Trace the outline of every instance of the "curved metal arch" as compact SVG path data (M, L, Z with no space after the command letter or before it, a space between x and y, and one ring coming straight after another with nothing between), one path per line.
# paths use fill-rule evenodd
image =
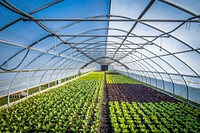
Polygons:
M146 69L148 69L150 71L152 70L150 68L146 66L147 65L140 62L134 62L139 65L143 70L146 70L142 66L145 66ZM151 68L153 68L155 71L158 71L153 66L149 64L149 66L151 66ZM152 73L155 79L156 79L156 83L157 83L157 79L153 72ZM126 58L129 59L131 62L133 57L134 58L133 56L132 58ZM151 80L150 80L150 85L151 85ZM140 66L139 64L141 64L142 66ZM150 75L148 74L150 79ZM162 80L162 76L160 75ZM133 63L131 63L132 65ZM141 69L140 69L142 71ZM147 64L148 64L148 63ZM131 70L131 69L130 69Z
M65 68L66 66L70 67L74 65L75 64L76 64L78 63L74 61L72 62L71 62L70 66L69 63L62 68ZM49 78L48 83L50 83L50 80L52 76L57 70L55 70L50 74ZM58 70L58 74L57 73L56 78L58 78L57 77L60 71L61 71L63 70ZM66 63L62 64L56 68L59 68L63 65L65 64ZM56 80L57 80L59 79L55 79ZM78 68L77 69L78 71Z
M127 17L114 15L109 15L113 17L118 17L130 19ZM103 16L96 16L96 18L101 17L106 17L102 15ZM71 25L69 25L69 27L75 24L78 24L76 23L75 23ZM108 15L107 14L107 16L108 16ZM95 17L94 16L94 18L95 18Z
M176 53L171 53L171 52L163 48L160 49L162 49L166 52L174 57L180 61L185 65L191 70L199 77L200 77L200 75L192 68L186 63L178 57L174 55ZM174 36L171 36L171 33L170 35L171 37L185 45L191 49L193 50L195 49L186 43L180 40ZM163 34L168 34L170 33L167 33L159 29L157 29L157 28L150 25L147 26L151 27L157 30L160 30L158 31L165 33ZM152 43L156 46L158 47L160 46L155 43ZM196 52L200 54L200 52L197 50L195 50ZM147 25L147 24L142 23L145 25Z
M150 78L150 75L147 73L147 75L144 72L143 73L141 69L145 70L144 67L142 66L143 64L142 63L136 63L134 65L137 66L141 70L142 73L144 74L144 76L146 78L146 83L147 83L147 77ZM146 69L151 70L146 65L144 65ZM130 61L131 59L129 59ZM140 64L141 64L141 65ZM148 75L148 76L147 76Z
M66 79L67 75L70 70L69 68L68 71L67 69L65 73L65 70L62 74L61 78L59 79L64 79L62 78ZM61 71L60 70L56 76L57 77L58 76ZM74 61L74 63L75 63L75 62ZM64 75L64 76L63 77L63 75ZM58 79L59 78L57 78L57 79ZM65 81L66 81L66 80L65 79Z
M52 36L52 33L50 33L46 35L32 43L33 44L28 45L28 47L32 47L33 46L39 42L47 38ZM75 22L71 24L69 24L60 28L58 28L58 29L53 32L56 33L62 30L70 27L74 25L85 21L78 21L80 22ZM89 17L93 19L103 17L108 17L109 16L123 18L130 19L132 19L124 16L114 15L98 15L100 16ZM25 50L27 49L25 48L26 49L22 49L22 50L18 52L7 60L1 65L1 67L11 60L13 58ZM61 44L63 44L62 42Z
M76 63L72 64L74 65L78 64ZM80 70L78 68L77 68L77 70ZM94 63L98 64L95 62L94 62ZM78 71L77 71L77 72L78 72Z
M52 2L51 2L40 7L28 13L30 15L34 14L45 9L50 7L63 1L64 0L56 0ZM8 24L1 28L0 27L0 31L1 31L16 23L21 20L23 20L21 16L20 18L16 19ZM2 4L1 1L0 4Z
M146 80L146 84L147 82L147 78L145 78L149 76L146 76L146 75L141 69L141 68L144 69L142 66L137 63L134 63L136 64L132 64L140 70L142 71L139 72L143 73L140 75L144 75L143 76ZM131 59L130 58L130 60L131 60ZM145 65L145 67L146 67L146 66ZM148 68L147 67L147 69L148 69ZM131 70L131 69L130 68L130 70ZM142 81L143 81L143 80L142 79Z
M40 26L42 25L44 24L41 24L41 25L38 25L49 33L50 34L48 34L41 38L37 40L27 47L31 47L35 45L35 43L36 45L38 41L40 41L44 40L44 39L49 37L55 34L52 34L52 32L45 28L44 27L46 26ZM22 50L18 52L7 60L0 66L3 66L4 65L17 55L24 51L26 48L22 49ZM31 17L33 17L29 15L25 13L21 12L22 14L19 15L26 15L24 16L28 15L28 18L30 16ZM6 3L10 5L11 7L15 8L12 4L6 1ZM78 49L77 51L81 53ZM60 29L56 30L59 31L59 30ZM71 26L70 24L69 27ZM75 22L74 24L76 24ZM71 45L70 46L71 48Z
M145 61L146 64L144 64L140 62L136 62L134 63L139 63L143 65L150 71L152 70L145 65L148 64L148 66L152 66L150 67L152 68L157 72L159 73L159 75L161 78L163 82L163 88L165 89L163 77L161 75L157 70L156 68L147 62ZM157 83L157 79L153 72L151 72L156 80L156 85ZM133 61L132 58L136 59L133 57L131 57L130 60ZM158 66L162 68L160 69L162 69L166 72L161 66ZM139 57L133 54L135 56L139 58ZM132 64L133 64L133 63L132 62ZM145 70L145 69L144 68L144 70ZM149 78L150 78L150 77L149 76ZM173 81L172 82L173 84Z
M62 79L62 76L64 74L65 70L63 71L63 70L62 70L58 72L55 79L57 80ZM58 78L58 76L62 71L64 72L61 74L61 78ZM77 64L77 63L76 62L76 64ZM69 70L70 70L70 69L69 68Z
M159 57L159 58L163 60L163 59ZM153 54L153 53L152 52L152 54ZM154 55L155 55L155 54L154 53ZM165 62L166 62L166 61L165 60ZM168 62L168 64L169 64L169 63ZM172 68L173 68L173 67L172 66ZM180 74L180 73L179 72L179 74Z
M48 35L46 36L41 39L39 39L39 41L40 41L47 38L48 37L50 36ZM34 43L37 44L38 40L36 43L35 41L31 46L35 45L34 44ZM51 50L50 48L49 50ZM85 33L86 33L86 32L85 31ZM52 47L52 49L53 49L53 48ZM4 64L3 63L3 65L4 65Z
M142 81L142 82L146 82L147 84L147 79L148 75L147 77L146 75L142 70L141 71L139 67L139 71L137 72L139 72L138 76L138 80ZM113 65L115 66L119 69L116 71L120 71L124 72L123 69L122 71L120 66ZM137 67L138 67L138 66L137 65ZM145 80L143 80L143 79L144 79Z
M198 73L186 63L182 60L167 50L163 48L162 48L164 51L170 54L176 58L189 68L191 70L199 77L200 77ZM141 22L140 23L144 24L149 27L159 31L160 32L165 34L169 34L170 32L167 33L158 28L152 26L148 24ZM176 40L180 42L188 47L192 49L195 49L193 48L188 44L184 42L172 35L169 35L172 37ZM148 40L147 40L141 37L138 37L142 39L143 39L148 42L150 41ZM159 47L157 44L153 43L155 46ZM130 19L132 18L125 17L125 18ZM200 53L197 49L196 51L200 54ZM183 24L185 23L184 21ZM118 17L120 17L119 15ZM173 29L172 31L174 31ZM134 33L133 35L135 35Z
M77 70L77 74L78 74L80 69L78 67ZM75 61L73 65L72 63L73 66L77 64ZM66 78L66 75L65 76Z
M194 48L190 46L190 45L186 43L174 36L170 34L170 33L174 31L174 29L173 30L169 32L165 32L160 29L150 25L146 23L140 22L140 23L145 25L153 29L157 30L162 33L164 33L162 35L168 34L169 36L169 33L171 37L180 42L184 45L185 45L190 48L193 49L194 49ZM170 54L179 60L184 64L187 66L199 77L199 75L200 74L196 73L196 71L192 68L186 63L176 56L167 50L163 48L160 49L162 49L169 54ZM157 37L153 40L150 41L144 38L140 37L138 37L148 42L151 42L157 39L159 37ZM183 25L185 22L183 22L183 23L179 25L179 26L175 28L176 29ZM158 47L160 47L155 43L151 43L153 44ZM190 18L193 19L197 17L198 17L200 16L197 16ZM200 52L198 50L194 50L197 51L200 55ZM134 35L136 34L131 33Z
M42 68L46 63L51 61L57 57L54 56L44 62L43 64L38 67L38 69ZM52 67L57 64L64 60L66 58L60 58L62 59L58 59L58 61L53 64L54 65L50 67ZM37 72L36 70L33 75L34 76ZM65 60L68 61L72 61L70 58L69 60ZM75 61L74 59L73 61ZM78 61L77 59L76 61ZM27 66L26 65L26 67L27 67Z
M113 61L118 63L125 67L127 69L129 69L129 67L128 67L124 64L119 61L114 59L110 57L100 57L98 58L93 61L91 61L87 63L79 69L82 69L86 67L86 66L92 63L98 61L96 60L104 59L108 59L113 60Z
M95 29L92 29L85 32L81 33L76 36L73 37L65 41L73 40L71 39L73 39L77 37L78 37L78 35L89 33L92 32L102 30L114 30L123 32L127 33L127 31L121 29L113 28L99 28ZM90 38L91 40L96 39L95 37L92 37ZM133 44L134 44L136 43L129 41ZM115 38L120 38L118 37L112 37ZM86 45L88 46L83 46L86 47L91 45ZM86 40L82 41L85 42L86 42ZM135 34L130 33L133 35ZM128 47L125 45L124 45L124 46ZM130 48L129 46L128 48ZM131 49L133 49L132 47ZM72 44L73 44L73 43L72 42Z
M157 56L158 58L165 62L166 63L173 69L178 73L183 80L187 90L187 94L188 93L188 89L189 89L186 81L183 75L182 75L169 63L163 59L161 58L158 57L160 56ZM166 74L170 77L170 81L171 80L173 80L171 77L172 76L169 76L171 74L167 73ZM145 56L144 54L140 53L141 54L144 56ZM154 62L151 58L149 59ZM135 62L134 60L133 62ZM147 57L148 56L146 56L146 57ZM162 67L162 69L163 69L163 68ZM173 89L173 91L174 91L174 90ZM188 101L188 98L187 99Z
M28 47L32 47L33 46L39 42L47 38L52 36L52 33L50 33L37 40L28 46ZM66 26L64 26L56 30L54 33L58 32L64 28L64 29L72 26L79 23L83 22L85 21L81 21L79 22L75 22ZM8 62L13 58L25 50L27 49L25 48L26 49L22 49L22 50L18 52L14 55L11 57L0 66L2 66L6 64ZM92 17L91 18L107 17L104 15L101 15ZM64 43L59 43L61 44L57 45L58 46ZM47 50L49 51L53 49L54 48Z
M69 63L74 61L72 60L67 60L61 64L59 65L65 64L63 63ZM55 67L54 66L58 63L53 63L55 64L52 64L49 68ZM48 70L46 71L45 72L43 76L45 75ZM70 62L68 62L68 61L69 61ZM54 69L54 71L55 71L55 70Z
M184 62L177 57L172 54L171 54L172 53L166 50L167 49L161 48L163 49L168 53L169 53L182 62L183 63L187 66L188 66L189 70L190 68L198 77L198 75L194 69L193 69L188 65L186 65L188 64ZM165 32L161 30L156 28L156 29L154 28L156 27L153 28L152 26L151 28L155 29L155 30L159 30L161 32ZM173 36L171 36L178 41L181 41L179 39L177 40L177 38ZM185 43L183 44L187 44L182 41L181 42L182 44ZM155 43L153 44L158 47L160 46L156 45L155 44ZM151 26L147 24L148 28L149 27ZM148 42L150 40L144 40ZM163 34L167 34L169 33L165 33ZM142 39L144 39L143 37ZM188 44L187 46L189 46ZM145 48L145 50L146 50L146 49Z
M43 55L45 55L45 53L43 53L37 56L25 66L19 70L22 70L26 67L33 63L33 62L39 58ZM40 65L42 66L38 68L38 69L42 67L45 63L50 61L57 57L56 55L54 56L45 62L44 61L43 65ZM61 54L69 50L71 50L71 48L69 48L59 53L60 54ZM53 47L48 50L47 51L47 52L53 49ZM61 62L63 58L64 60L64 57L60 59ZM33 76L36 72L37 72L38 71L34 72ZM56 62L57 63L60 61Z
M96 62L92 62L86 66L85 67L81 69L81 67L85 65L85 64L80 67L78 72L80 72L80 71L85 69L86 68L90 65L92 64L96 64L95 67L99 66L98 65L98 63Z
M43 64L40 68L47 62L51 61L51 60L55 58L53 56L51 59L43 63ZM56 64L64 59L59 59L61 60L55 63ZM68 50L70 50L70 48L65 51L66 52ZM79 55L80 55L80 53L76 54ZM76 50L76 52L77 52L77 51ZM83 55L82 54L82 56L83 56ZM67 61L68 61L68 60L67 59ZM35 73L36 73L36 72L35 71Z
M121 30L122 31L126 32L127 31ZM151 53L155 55L155 54L151 52ZM159 59L164 60L162 58ZM172 68L174 69L173 66ZM96 30L95 29L95 31L96 31ZM121 38L120 37L120 39L121 39ZM143 38L142 37L142 39L143 39ZM132 43L132 42L131 41L131 43ZM149 52L150 52L150 51L149 50ZM165 60L165 62L166 62L166 61ZM169 64L169 63L168 62L168 64ZM179 74L180 74L180 73L179 72ZM168 75L169 75L169 74L168 73ZM170 78L171 78L171 77L170 76ZM172 80L172 82L173 82L173 81Z
M67 61L64 62L58 66L57 65L57 69L58 69L64 65L66 65L62 68L68 67L72 67L68 64L73 63L75 62L77 65L77 62L71 60L71 62L67 62ZM55 72L58 70L54 70L50 76L49 77L49 81L54 73ZM61 71L63 70L59 70L59 72ZM68 63L67 64L67 65L64 64Z
M79 54L78 53L78 55L79 55ZM55 71L55 70L54 69L54 71ZM61 71L61 70L60 69L60 71Z
M45 75L49 70L45 71L44 73L40 79L39 86L41 85L41 82L43 78ZM69 60L67 61L71 61L73 60ZM52 65L50 68L53 67ZM54 69L53 73L55 71ZM53 65L55 65L54 63ZM49 84L49 80L48 83ZM49 85L47 86L49 87Z
M174 86L174 82L170 74L160 65L153 60L150 59L153 63L163 70L170 78L171 82L172 82L173 90L175 89ZM155 68L149 63L147 61L143 61L145 62L153 68L154 68L155 71L156 69L156 73L157 71L158 73L162 79L163 83L163 88L165 91L165 87L164 80L161 74L159 73L156 68ZM144 57L145 55L139 52L137 52L143 55ZM139 58L139 57L134 54L133 55L135 56ZM147 56L146 55L146 57L147 57Z
M37 68L39 69L45 65L46 63L51 61L57 57L58 56L52 56L52 57L44 62L42 62L44 63ZM38 58L37 56L35 59L25 66L26 67L31 64L34 63L32 62ZM58 63L64 59L66 58L59 58L61 59L56 62L57 63ZM67 49L63 51L58 54L61 54L67 51ZM41 54L41 55L38 56L40 57L45 54ZM71 60L70 58L69 60ZM78 61L77 59L76 61ZM74 61L75 61L75 60L74 59ZM81 61L80 60L80 62L81 62ZM35 73L36 73L36 72L35 71Z
M147 77L145 73L141 70L140 65L138 66L137 64L133 64L136 65L134 66L138 68L140 74L139 75L143 76L146 80L147 83L147 81L146 77ZM143 79L141 79L142 80L143 82ZM114 66L114 65L113 64L113 66ZM130 70L131 70L131 69L130 68ZM144 82L145 82L145 81L144 81Z
M193 71L195 70L190 67L191 66L186 65L188 64L184 62L179 58L177 57L172 54L170 55L172 55L179 60L184 64L187 66L189 67L187 68L190 68L199 78L199 75L195 72L197 71ZM162 58L161 58L157 55L145 48L143 48L152 54L156 57L158 57L163 60ZM149 40L144 39L146 38L138 37L148 42ZM170 52L163 48L162 48L165 52L170 53ZM159 47L156 43L152 43L156 46ZM165 32L163 31L159 30L161 31L159 32ZM131 42L131 41L126 40L126 41ZM130 33L134 35L136 34ZM155 29L158 30L160 29ZM126 32L125 30L124 32ZM172 35L171 37L173 37ZM148 24L148 26L149 26L149 25ZM120 39L120 38L119 37L119 39ZM176 38L176 40L177 40L177 39ZM179 40L178 39L178 41L179 41ZM148 57L148 59L149 59L149 58ZM143 60L144 60L144 59L143 58Z

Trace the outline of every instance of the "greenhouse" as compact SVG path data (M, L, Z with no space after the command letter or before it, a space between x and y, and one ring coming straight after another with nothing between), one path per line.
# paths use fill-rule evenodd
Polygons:
M200 7L200 0L31 0L0 0L0 132L67 132L130 133L196 133L200 132Z

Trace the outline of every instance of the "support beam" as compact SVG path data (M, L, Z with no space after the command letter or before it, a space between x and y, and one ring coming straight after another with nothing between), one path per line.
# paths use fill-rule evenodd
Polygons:
M76 68L72 67L73 68L54 68L40 69L28 69L18 70L4 71L0 71L0 73L10 73L23 72L31 72L40 71L44 71L51 70L49 71L54 70L66 70L71 69L71 70L75 69L79 69L80 68Z
M34 48L27 46L26 46L19 44L15 43L2 40L0 40L0 42L4 44L18 47L22 48L36 51L46 54L53 55L57 57L60 57L73 60L81 62L86 62L81 60L80 60L67 56L65 56L61 54L56 54L52 52L48 51L45 51L40 49Z
M123 44L127 39L129 35L130 35L137 25L139 21L136 21L133 25L129 31L126 36L121 43L121 44L116 51L113 56L114 59L116 54ZM137 19L139 20L143 19L142 18L145 14L151 7L153 5L155 1L156 0L151 0L149 3L142 12Z
M93 34L61 34L57 36L64 37L127 37L127 35L101 35L95 34L97 35ZM154 36L150 35L150 36L145 35L147 36L141 35L142 36L138 35L136 36L132 35L128 35L128 37L137 37L135 38L139 37L140 39L140 37L149 38L153 38L158 37L167 38L171 37L168 35L160 35Z
M31 15L43 10L54 5L63 1L64 0L56 0L52 2L42 6L33 11L27 14ZM22 17L19 18L15 20L10 23L9 23L1 28L0 27L0 31L1 31L16 23L20 21L21 19L22 21ZM5 5L4 4L0 2L1 5Z
M173 23L182 22L191 22L200 23L200 20L195 20L179 19L131 19L133 18L127 19L101 19L97 18L99 19L93 18L35 18L33 19L23 18L23 21L88 21L103 22L111 22L109 21L117 22L160 22L158 23L163 22L175 22Z
M94 44L99 45L97 44L102 45L119 45L122 43L116 43L118 42L114 43L107 43L103 42L105 43L91 42L82 42L84 43L78 42L67 42L69 43L73 45L73 44L77 45L81 45L92 44L90 45ZM153 45L153 43L125 43L122 45Z

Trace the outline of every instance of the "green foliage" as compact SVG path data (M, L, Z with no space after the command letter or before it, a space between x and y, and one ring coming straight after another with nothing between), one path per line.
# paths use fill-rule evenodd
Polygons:
M78 79L68 83L58 88L52 89L46 92L30 97L26 100L20 103L16 104L12 106L8 109L0 109L0 131L5 132L9 131L14 132L86 132L91 131L96 132L98 128L100 119L100 104L102 96L103 90L103 75L102 71L97 73L91 73ZM93 76L96 79L92 79Z
M198 116L200 112L199 110L188 105L183 103L172 103L168 102L152 103L143 103L131 102L133 103L123 102L120 103L116 102L109 102L110 117L112 126L114 131L117 132L139 132L144 133L153 132L158 133L162 132L164 133L168 133L172 132L177 133L181 132L185 133L189 132L193 133L200 132L200 124L198 121Z
M120 84L124 83L131 84L138 84L138 82L132 79L122 75L115 73L114 75L113 73L111 74L107 73L109 74L106 74L106 82L109 84L116 84L120 83Z

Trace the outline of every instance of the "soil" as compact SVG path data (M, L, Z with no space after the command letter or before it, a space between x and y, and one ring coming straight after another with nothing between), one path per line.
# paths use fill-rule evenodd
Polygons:
M178 100L174 99L174 98L160 92L143 85L139 84L108 84L106 88L108 92L108 101L128 102L162 102L160 101L169 102L178 102Z
M107 84L105 88L104 87L103 100L101 106L101 116L99 132L102 133L112 133L114 132L112 128L111 121L109 117L109 107L108 103L111 101L118 101L119 103L124 102L142 102L140 103L149 102L159 102L163 101L168 102L178 102L178 100L174 99L174 98L155 90L146 86L139 84Z
M108 98L108 91L106 87L105 86L103 94L103 98L101 106L101 113L100 128L100 133L113 133L113 130L111 125L111 121L109 117L109 108L108 101L109 103Z

